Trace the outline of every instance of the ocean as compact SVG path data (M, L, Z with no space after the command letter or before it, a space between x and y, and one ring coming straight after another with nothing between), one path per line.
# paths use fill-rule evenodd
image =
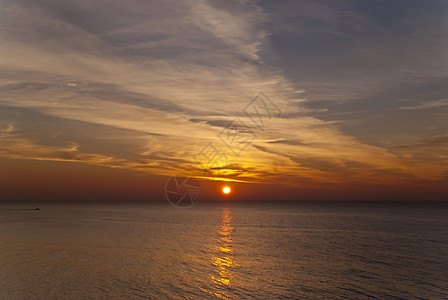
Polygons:
M273 203L269 202L221 203L200 202L191 209L177 209L166 203L51 204L0 204L0 299L441 299L448 299L448 206L440 204L328 203Z

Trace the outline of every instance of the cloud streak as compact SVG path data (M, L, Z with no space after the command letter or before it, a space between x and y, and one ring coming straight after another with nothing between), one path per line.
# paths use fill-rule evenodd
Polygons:
M325 120L312 115L328 111L323 107L305 107L313 90L327 91L343 102L365 92L367 86L351 87L353 94L349 98L346 85L337 87L337 81L308 82L304 92L285 67L269 63L275 54L274 28L295 35L297 30L309 32L317 29L311 26L300 27L279 23L272 28L275 13L252 1L234 1L225 5L214 1L50 1L6 1L0 4L0 56L9 58L0 62L0 112L8 112L0 137L0 155L13 159L28 159L85 163L167 175L204 174L194 159L210 141L218 141L217 136L230 121L238 116L246 125L252 122L241 111L260 90L267 94L283 112L282 117L272 119L262 131L253 126L248 128L256 132L256 140L238 157L232 157L230 162L208 170L205 177L252 182L267 182L294 185L312 181L318 183L379 182L408 176L428 180L440 177L438 172L425 171L424 160L414 164L407 156L385 147L370 145L342 131L337 120ZM331 8L321 9L310 4L309 10L315 11L322 24L321 30L328 31L341 21ZM373 27L381 31L374 23L353 12L349 18L362 21L352 35L358 36ZM400 110L416 110L447 105L446 99L414 105ZM28 118L32 115L39 115L33 129ZM331 34L346 36L341 27ZM378 175L381 170L391 170L387 176ZM64 129L49 130L49 123ZM231 156L225 145L219 146ZM21 114L25 109L30 115Z
M400 107L400 109L405 110L421 110L435 108L443 107L448 105L448 99L438 99L440 100L436 100L426 101L417 105L413 106L404 106Z

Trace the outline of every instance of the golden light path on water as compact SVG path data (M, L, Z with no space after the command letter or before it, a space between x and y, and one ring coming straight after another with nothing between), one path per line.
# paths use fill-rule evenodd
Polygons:
M218 242L215 248L212 252L212 256L211 260L214 267L214 273L210 278L211 283L213 290L207 292L220 299L231 299L226 290L232 286L233 280L233 275L232 271L237 265L233 256L233 249L232 234L233 230L231 212L230 207L224 207L223 210L222 223L218 230L219 237L217 241Z

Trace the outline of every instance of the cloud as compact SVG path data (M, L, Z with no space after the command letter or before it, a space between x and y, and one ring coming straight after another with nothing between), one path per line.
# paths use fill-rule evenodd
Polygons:
M0 132L0 155L8 158L55 161L82 162L88 164L99 165L111 167L122 167L127 160L99 154L79 153L79 145L75 143L70 144L65 147L55 147L40 145L29 140L20 137L8 131Z
M429 137L419 141L418 143L407 145L403 145L394 147L394 148L399 149L409 148L422 147L428 147L447 146L448 144L448 134L440 134L442 135L437 135Z
M443 107L448 105L448 99L441 99L437 100L434 100L422 102L423 103L413 106L404 106L400 107L400 109L405 110L421 110L435 108Z
M341 130L334 120L324 120L311 115L326 112L326 107L303 107L308 102L325 99L344 102L377 90L378 76L371 82L349 81L357 64L343 65L350 60L348 56L341 60L327 51L345 52L344 42L362 51L356 55L363 69L377 64L377 60L388 48L372 52L366 50L375 41L388 38L380 35L386 30L356 10L340 14L335 7L307 2L304 11L289 9L287 24L279 22L284 10L277 15L269 6L249 1L235 1L224 4L217 1L53 1L7 0L0 3L0 56L9 58L0 62L0 114L8 121L1 126L0 155L12 158L75 162L131 169L167 175L190 174L200 177L203 171L195 162L195 157L212 141L230 157L231 162L210 168L206 176L233 180L293 184L300 182L339 182L355 180L386 180L378 177L378 170L393 169L396 173L419 176L407 159L378 146L368 145ZM240 118L257 136L238 158L217 136L234 117ZM283 112L282 117L267 120L264 128L258 129L242 110L262 90ZM300 36L312 44L319 44L325 61L318 61L310 49L301 49L303 56L293 53L299 42L283 40ZM284 45L286 64L270 63L278 53L278 45ZM369 32L370 43L353 41ZM330 70L333 77L329 79L321 73L332 65L338 67ZM348 30L345 17L359 22ZM304 73L298 77L291 73L292 66ZM312 11L314 18L306 18L307 11ZM430 178L434 175L427 172L420 176ZM387 66L388 62L380 61L379 66ZM313 64L305 63L311 57ZM288 7L299 5L289 2ZM362 75L368 79L372 73ZM315 36L325 40L313 40Z

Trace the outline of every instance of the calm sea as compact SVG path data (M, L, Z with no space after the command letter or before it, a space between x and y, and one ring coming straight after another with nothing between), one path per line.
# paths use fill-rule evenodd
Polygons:
M40 211L30 210L37 205L0 204L0 299L348 299L448 299L448 206L434 205L347 204L301 203L290 204L254 203L227 203L207 204L203 202L191 209L177 209L166 203L150 204L39 204Z

